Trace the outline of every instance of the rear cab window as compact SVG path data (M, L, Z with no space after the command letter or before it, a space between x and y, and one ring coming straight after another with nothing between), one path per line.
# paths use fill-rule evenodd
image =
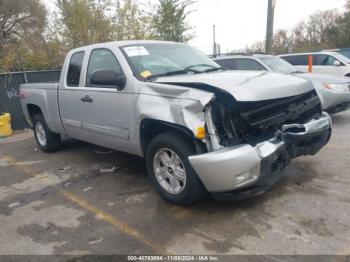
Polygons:
M71 57L69 64L66 80L67 87L68 86L73 87L77 87L79 86L81 70L84 57L85 53L84 51L81 51L74 53Z

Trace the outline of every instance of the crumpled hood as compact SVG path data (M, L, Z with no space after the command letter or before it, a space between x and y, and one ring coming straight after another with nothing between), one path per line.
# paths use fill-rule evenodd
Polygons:
M226 71L222 72L217 72L201 74L185 75L162 77L158 78L155 83L174 84L181 86L181 84L201 84L207 85L227 91L238 101L257 101L281 98L298 95L313 90L312 84L308 81L301 78L290 75L286 75L262 71Z
M317 82L322 83L343 84L341 83L350 83L350 78L348 77L340 77L329 75L320 74L310 73L297 73L299 74L294 74L294 75L308 80Z

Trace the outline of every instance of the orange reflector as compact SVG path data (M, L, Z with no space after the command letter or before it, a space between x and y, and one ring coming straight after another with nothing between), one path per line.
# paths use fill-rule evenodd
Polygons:
M196 138L201 139L207 138L206 137L206 131L205 127L198 127L197 130L196 134Z

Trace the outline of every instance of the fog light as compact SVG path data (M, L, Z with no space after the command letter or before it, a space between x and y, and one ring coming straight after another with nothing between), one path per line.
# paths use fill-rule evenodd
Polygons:
M246 172L240 174L235 177L235 181L236 187L243 186L243 185L254 181L257 180L258 176L259 176L260 166L257 166L257 167Z

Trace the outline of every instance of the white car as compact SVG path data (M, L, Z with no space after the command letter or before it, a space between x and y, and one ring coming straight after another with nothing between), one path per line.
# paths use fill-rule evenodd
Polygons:
M306 73L299 71L293 66L284 60L276 56L268 55L233 55L231 56L223 56L214 58L214 61L226 69L235 70L265 71L276 72L286 74L291 74L297 77L303 78L311 81L317 92L320 98L323 110L327 111L329 113L337 113L346 110L350 108L350 78L344 77L339 77L328 75L324 75L312 73Z
M309 53L285 54L278 56L280 57L296 67L298 70L306 72L308 69L308 58L311 54L313 57L313 71L314 73L345 77L343 76L350 77L350 59L347 57L337 52L328 51L321 51L323 52Z

